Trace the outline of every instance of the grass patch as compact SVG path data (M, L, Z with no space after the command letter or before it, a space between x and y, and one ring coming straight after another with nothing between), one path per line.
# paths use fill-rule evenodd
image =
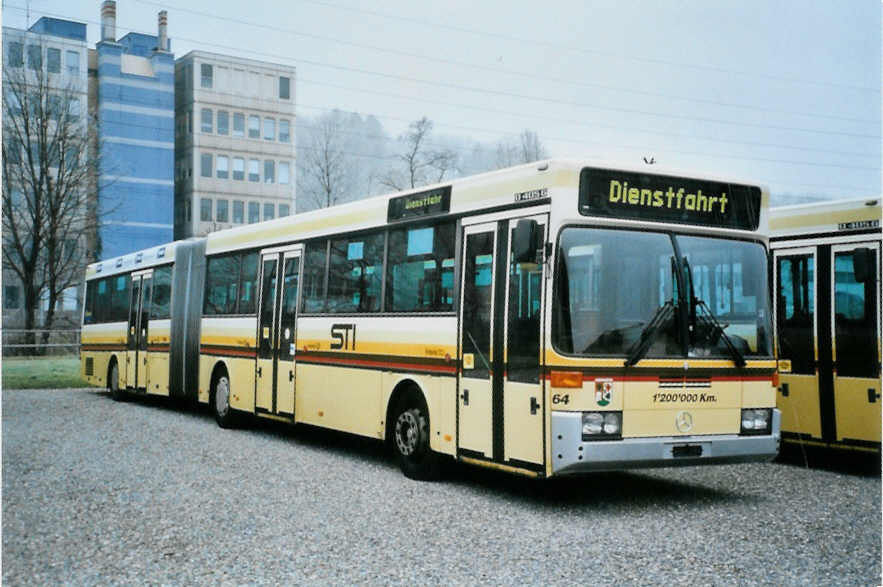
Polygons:
M90 387L87 383L80 378L80 360L76 357L47 357L43 358L4 358L2 362L2 389L42 389Z

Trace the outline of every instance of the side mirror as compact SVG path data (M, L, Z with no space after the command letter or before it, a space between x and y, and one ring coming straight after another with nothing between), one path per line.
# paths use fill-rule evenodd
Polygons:
M536 250L540 248L541 231L536 220L522 219L517 222L513 235L512 249L513 261L519 263L534 261L536 258Z
M864 283L869 281L875 278L875 255L873 250L869 248L858 248L853 251L853 259L854 275L857 282Z

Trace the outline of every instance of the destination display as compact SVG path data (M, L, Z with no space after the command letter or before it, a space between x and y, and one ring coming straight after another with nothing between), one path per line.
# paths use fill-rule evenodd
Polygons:
M450 202L451 186L443 187L412 194L391 198L388 203L388 221L392 221L436 215L449 212Z
M759 187L704 180L605 169L583 168L580 179L579 206L581 215L590 215L752 230L758 229L761 201L761 193Z

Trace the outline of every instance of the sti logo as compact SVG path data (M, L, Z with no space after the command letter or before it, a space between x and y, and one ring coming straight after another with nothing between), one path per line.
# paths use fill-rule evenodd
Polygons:
M609 379L604 380L595 380L595 401L600 406L606 406L611 402L613 387L613 381Z

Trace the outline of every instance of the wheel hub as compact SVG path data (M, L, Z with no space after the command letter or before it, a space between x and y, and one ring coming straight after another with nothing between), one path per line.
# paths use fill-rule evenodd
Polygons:
M412 412L407 411L400 414L396 422L395 431L395 440L399 450L404 456L409 456L415 452L418 446L419 426L416 418Z
M226 377L223 377L218 381L215 398L215 407L217 412L220 416L224 416L227 411L229 403L229 385Z

